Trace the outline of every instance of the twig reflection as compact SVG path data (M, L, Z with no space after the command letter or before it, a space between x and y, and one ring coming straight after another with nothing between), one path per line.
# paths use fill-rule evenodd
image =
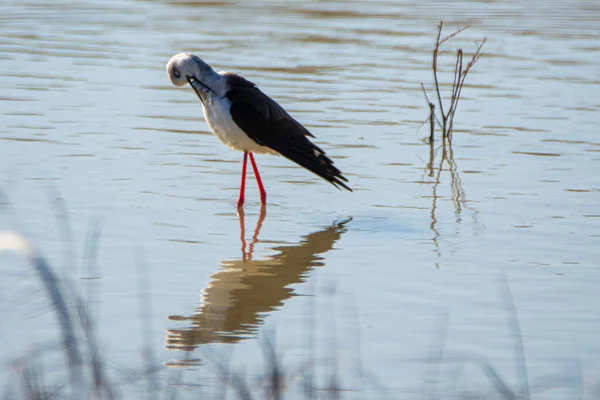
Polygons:
M477 210L470 206L468 201L466 195L454 156L451 141L444 137L441 146L436 149L433 141L429 140L429 161L426 167L426 172L429 177L433 179L432 194L432 201L430 217L431 218L430 229L433 234L432 241L435 247L435 251L439 259L441 256L441 251L439 246L440 232L437 226L438 224L438 200L442 197L438 194L441 181L442 173L444 170L444 163L447 163L447 169L450 173L451 183L451 197L454 208L455 222L459 225L462 221L462 214L464 209L471 211L475 222L477 222ZM436 168L435 163L439 149L443 150ZM439 268L439 262L436 262L436 267Z
M324 265L320 255L332 249L343 233L347 230L346 225L351 219L333 223L331 226L303 237L298 243L274 247L273 255L261 260L252 260L253 247L258 241L258 236L266 215L266 210L262 209L251 241L246 251L244 213L239 213L242 248L242 259L223 261L206 288L202 290L202 303L190 317L173 316L169 319L189 322L191 326L167 331L166 345L168 349L190 351L205 343L235 343L254 336L268 314L283 305L284 301L296 294L290 285L304 282L312 269Z

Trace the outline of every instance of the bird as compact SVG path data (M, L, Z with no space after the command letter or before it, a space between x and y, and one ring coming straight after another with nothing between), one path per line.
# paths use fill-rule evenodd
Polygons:
M243 207L245 199L246 161L250 159L260 194L261 205L265 205L267 196L253 154L281 155L329 182L337 188L353 191L347 184L348 180L321 148L313 143L309 138L316 138L311 132L289 114L274 100L264 93L252 82L237 74L223 71L217 72L199 57L191 53L180 53L173 56L167 64L166 68L169 80L173 85L180 87L189 84L202 103L204 117L214 135L224 144L233 149L243 152L242 172L239 197L237 203L238 208Z

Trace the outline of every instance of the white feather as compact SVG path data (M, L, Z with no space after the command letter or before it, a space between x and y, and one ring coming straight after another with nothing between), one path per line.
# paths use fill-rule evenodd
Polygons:
M233 120L230 113L231 103L226 97L221 97L211 96L203 107L204 116L209 126L214 134L222 143L235 150L242 151L246 151L259 154L267 154L278 155L280 154L267 147L258 144L249 137L245 132L241 130Z

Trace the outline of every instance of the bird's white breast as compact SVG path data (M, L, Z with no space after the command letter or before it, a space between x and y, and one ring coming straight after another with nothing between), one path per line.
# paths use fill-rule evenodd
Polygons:
M265 146L262 146L253 141L243 130L241 130L233 120L230 113L231 102L226 97L213 97L208 99L203 107L204 116L208 124L215 136L223 143L234 150L251 152L261 154L272 154L277 155L278 153Z

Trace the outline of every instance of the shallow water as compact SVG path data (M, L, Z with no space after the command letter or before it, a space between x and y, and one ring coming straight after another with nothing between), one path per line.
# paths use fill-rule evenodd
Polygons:
M206 348L227 352L233 347L240 366L261 363L257 334L266 326L276 330L278 345L292 364L306 358L307 338L314 334L318 354L337 353L345 369L360 362L394 394L413 397L430 377L424 361L445 329L446 350L483 355L513 384L517 384L513 346L501 277L507 276L520 322L529 376L534 380L581 362L585 392L598 380L600 201L598 122L600 107L600 8L596 2L392 2L173 2L169 1L18 2L0 4L0 187L5 195L1 226L26 233L58 270L74 278L88 296L111 365L135 367L140 362L141 340L148 339L160 363L194 369ZM281 158L256 156L270 200L262 222L258 196L250 173L244 220L235 211L242 156L222 146L209 132L194 92L170 86L163 67L174 53L191 50L217 69L239 72L257 84L309 128L350 181L354 193L343 193ZM0 312L3 318L0 359L10 359L51 338L57 324L32 270L19 257L2 253ZM431 52L440 19L473 25L452 41L441 57L444 83L450 81L454 58L449 51L461 45L469 55L485 35L484 55L470 73L457 114L452 148L426 144L428 112L419 82L431 89ZM64 198L74 244L63 238L52 198ZM94 264L85 250L89 226L102 225ZM148 313L139 311L140 298L152 304ZM140 275L148 277L148 288L139 287Z

